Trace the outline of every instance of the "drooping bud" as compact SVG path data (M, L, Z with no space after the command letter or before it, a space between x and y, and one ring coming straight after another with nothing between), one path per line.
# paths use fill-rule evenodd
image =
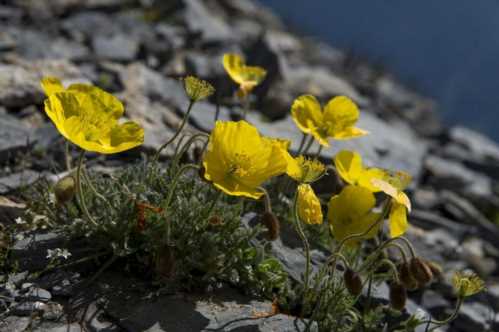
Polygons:
M417 288L418 284L417 280L414 278L410 270L410 267L409 263L405 262L400 265L398 270L401 283L409 290L413 290Z
M391 305L393 309L398 310L400 311L404 309L406 304L407 298L407 291L405 287L405 286L398 282L393 282L390 286L389 291L390 305Z
M280 224L278 219L274 213L270 212L264 212L262 216L261 217L261 221L263 224L267 229L267 239L271 241L275 240L279 237L280 233Z
M345 285L349 292L354 296L359 296L362 291L362 280L359 274L351 269L349 267L344 273L344 279Z
M54 194L56 198L58 204L64 204L72 200L76 192L76 182L72 174L64 177L57 182L54 187Z
M415 258L411 259L410 266L410 271L414 278L416 279L420 286L423 286L429 283L433 278L433 274L430 268L425 262L424 260L419 257L413 257Z
M155 268L156 272L160 278L165 279L171 279L175 272L176 263L175 256L174 246L168 244L163 246L158 250L157 255L155 261Z
M435 278L439 279L442 278L443 272L443 271L442 267L438 264L434 262L427 260L426 259L426 263L430 269L434 277Z

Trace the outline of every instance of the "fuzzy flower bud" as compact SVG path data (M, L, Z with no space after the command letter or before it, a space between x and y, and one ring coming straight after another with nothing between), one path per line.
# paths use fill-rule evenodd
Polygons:
M395 282L390 285L389 291L390 305L391 305L393 309L398 310L400 311L404 309L406 304L407 298L407 291L405 287L405 286L400 283L396 282Z
M280 224L278 219L274 213L270 212L265 212L261 217L261 221L265 226L267 229L267 236L268 240L272 241L276 240L279 236L280 232Z
M417 280L415 279L411 273L409 263L404 263L399 266L399 277L402 284L409 290L413 290L417 288L418 284Z
M354 296L359 296L362 291L362 280L359 274L351 269L349 268L345 271L344 275L344 279L345 285L349 292Z
M54 187L54 192L56 199L59 204L64 204L70 201L74 196L76 192L76 183L74 178L72 175L68 175L58 181Z
M430 268L423 259L419 258L420 257L416 257L411 260L410 265L410 271L414 278L418 281L419 285L423 286L429 283L433 278L433 274Z

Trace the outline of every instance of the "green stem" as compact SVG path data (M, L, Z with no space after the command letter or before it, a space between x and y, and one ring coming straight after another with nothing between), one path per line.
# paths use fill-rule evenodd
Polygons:
M300 155L304 146L305 146L305 143L308 136L308 135L304 133L303 132L302 137L299 147L297 151L297 155Z
M196 140L201 140L203 136L205 138L209 138L209 135L205 133L199 133L192 135L189 139L182 147L179 153L178 151L174 157L173 165L177 165L179 160L183 154L187 152L187 151L190 147Z
M459 297L454 310L452 314L447 318L443 320L434 320L430 318L429 320L421 322L421 324L428 324L426 330L426 331L430 331L430 332L435 330L439 327L447 324L454 320L458 315L462 304L464 300L464 298L463 297ZM430 329L428 329L431 323L437 325L435 326Z
M86 219L96 226L99 226L97 222L93 219L89 212L87 207L85 201L83 194L81 179L82 168L84 155L85 151L81 150L78 160L78 163L76 177L76 181L78 196L82 210Z
M311 262L310 255L310 249L308 241L306 237L302 228L298 213L298 191L296 191L293 202L293 215L294 217L296 230L303 244L305 253L306 263L304 279L304 282L305 296L309 288L310 266Z
M320 154L323 148L323 147L320 143L319 146L315 155L315 157L316 159L320 157Z
M194 169L199 169L199 165L189 164L185 164L177 172L172 180L170 189L167 198L164 203L163 206L163 211L167 212L173 198L175 191L176 187L181 176L185 171L191 168ZM166 232L167 244L170 244L171 230L171 223L167 221L166 224Z
M170 144L176 139L183 129L189 117L189 115L195 102L194 100L190 100L189 105L181 123L180 127L177 130L173 137L171 138L159 148L153 160L155 162L157 162L162 151Z
M96 196L103 201L107 203L108 207L113 208L112 204L110 203L108 199L98 192L91 181L90 177L89 177L85 168L84 166L82 170L83 177L87 184Z
M309 141L306 146L303 152L303 155L306 155L308 151L311 147L314 142L314 138L313 136L309 136Z
M268 192L265 188L262 187L258 187L258 189L262 191L264 195L263 196L264 201L265 211L271 213L272 211L270 196Z
M71 161L70 148L69 143L66 139L65 144L65 160L67 172L71 170Z
M248 111L249 113L250 106L249 97L247 94L241 101L243 108L242 120L246 120L247 116Z
M348 242L346 241L352 240L357 238L361 238L368 234L375 227L381 222L383 221L385 217L389 210L390 202L390 200L386 200L384 204L383 210L379 218L367 229L363 232L350 235L344 238L339 244L333 252L333 254L328 258L327 262L331 262L333 269L333 274L336 267L336 254L341 253L343 246ZM332 262L331 260L332 257Z

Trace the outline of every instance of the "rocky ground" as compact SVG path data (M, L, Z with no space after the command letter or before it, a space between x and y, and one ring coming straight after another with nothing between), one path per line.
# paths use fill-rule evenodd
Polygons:
M423 256L440 263L445 271L472 268L487 280L488 291L465 303L458 318L447 331L499 331L499 223L499 145L480 134L463 127L446 128L439 122L435 102L409 90L383 71L323 43L294 35L269 11L249 0L198 1L194 0L151 1L89 0L0 0L0 166L0 221L12 224L24 207L15 194L18 189L42 177L53 177L62 167L62 139L42 112L43 94L39 86L40 77L53 74L66 82L92 82L115 94L125 102L128 117L141 122L146 131L145 143L139 152L152 152L170 136L180 121L187 102L178 78L190 73L208 80L217 87L217 95L209 101L198 104L191 115L190 130L210 131L218 102L221 120L230 118L230 108L238 110L231 99L235 88L227 78L221 64L222 54L229 51L245 54L251 63L268 69L268 77L258 89L250 120L265 134L293 139L295 150L302 136L288 115L292 100L302 93L311 93L323 99L342 94L353 98L363 109L359 126L374 134L336 145L320 154L327 161L342 147L360 151L368 164L409 171L414 177L411 193L413 207L409 236ZM21 260L17 273L0 276L0 304L5 311L0 322L0 331L23 331L31 327L34 331L209 331L292 331L301 325L289 316L277 315L270 319L236 319L254 316L255 311L268 311L270 304L245 297L230 289L223 289L209 295L154 296L145 284L110 272L89 292L73 287L82 279L77 272L59 271L33 282L26 280L28 273L46 265L45 250L59 247L60 240L56 234L41 234L34 237L18 238L10 253ZM448 274L425 293L413 293L409 310L421 308L434 314L452 311L453 299ZM302 253L278 241L273 248L292 276L304 266ZM135 152L118 157L92 160L97 164L116 165L138 157ZM377 296L387 299L382 288Z

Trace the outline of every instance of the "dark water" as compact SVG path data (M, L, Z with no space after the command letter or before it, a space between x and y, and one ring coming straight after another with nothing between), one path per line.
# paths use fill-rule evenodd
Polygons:
M302 0L260 0L260 2L272 8L286 21L307 34L316 36L331 43L335 47L348 49L377 63L381 63L411 87L426 95L433 97L438 101L444 121L451 124L460 123L487 133L499 142L499 0Z

